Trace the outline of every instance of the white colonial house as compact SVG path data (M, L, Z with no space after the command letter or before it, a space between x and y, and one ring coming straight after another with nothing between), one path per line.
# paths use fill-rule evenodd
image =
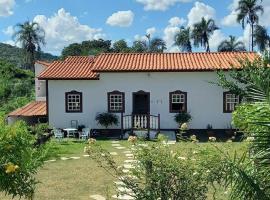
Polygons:
M56 61L52 63L36 62L36 102L31 103L9 115L9 121L27 117L30 119L47 116L50 125L57 128L63 128L70 127L71 121L75 120L78 124L95 129L102 129L95 120L96 114L104 112L112 112L119 116L119 126L109 128L126 130L134 128L134 124L139 124L139 127L154 130L168 130L177 129L178 125L174 120L175 114L181 112L189 112L192 117L189 127L193 129L205 129L209 123L215 129L227 129L231 127L231 113L240 100L237 96L209 82L217 82L216 70L229 70L233 67L240 68L239 58L253 60L259 55L255 53L239 52L237 53L121 53L117 54L113 53L103 54L95 57L79 56L69 57L63 61Z

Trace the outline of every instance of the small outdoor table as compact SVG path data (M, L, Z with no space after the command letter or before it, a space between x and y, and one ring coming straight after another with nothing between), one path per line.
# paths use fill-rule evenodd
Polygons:
M69 138L71 134L74 138L75 137L75 133L79 130L75 128L65 128L67 129L62 129L67 132L67 137Z

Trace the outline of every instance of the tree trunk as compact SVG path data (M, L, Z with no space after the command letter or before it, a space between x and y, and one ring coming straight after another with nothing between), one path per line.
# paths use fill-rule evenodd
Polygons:
M254 49L254 23L252 23L251 26L251 50L253 53Z
M210 49L209 42L207 42L206 52L209 53L210 53Z

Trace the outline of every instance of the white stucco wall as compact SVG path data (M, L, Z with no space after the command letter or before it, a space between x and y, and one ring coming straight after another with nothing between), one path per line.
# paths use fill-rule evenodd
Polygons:
M36 101L46 101L46 81L42 80L40 80L37 78L41 72L43 72L46 68L47 67L38 63L35 63L35 87Z
M177 128L177 124L175 123L173 118L175 114L169 112L169 92L179 90L187 92L187 102L188 110L193 118L189 128L198 129L205 129L208 124L212 124L214 129L225 129L230 127L231 121L231 114L223 113L223 89L215 85L209 83L209 81L216 81L216 72L187 72L159 73L104 73L100 75L100 80L50 80L48 84L49 90L49 124L58 128L70 127L70 120L78 120L79 123L94 128L98 128L95 119L97 113L107 111L107 92L118 90L125 93L125 100L126 114L132 113L132 92L143 90L150 93L150 110L151 114L161 114L161 129L170 129ZM65 92L76 90L83 93L83 113L65 113Z

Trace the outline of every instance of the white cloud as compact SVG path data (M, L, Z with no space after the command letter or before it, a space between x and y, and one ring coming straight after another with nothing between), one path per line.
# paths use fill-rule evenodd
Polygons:
M72 43L79 42L86 40L89 40L103 38L106 36L99 27L99 29L92 28L87 25L83 25L79 22L77 17L72 16L70 13L66 12L64 8L60 8L56 14L50 17L47 17L43 15L37 15L33 21L39 23L41 27L45 30L46 36L45 35L46 45L45 50L52 53L59 54L62 49Z
M168 53L169 52L178 52L180 51L178 47L174 45L175 41L174 41L176 34L179 32L180 28L178 27L182 25L187 22L186 21L185 19L176 17L172 17L168 22L169 23L167 27L165 28L163 32L164 32L163 39L166 43Z
M148 28L146 31L146 34L150 34L152 37L156 32L156 28L154 27L150 27L152 28Z
M0 0L0 17L6 17L12 15L13 15L13 9L15 5L15 0Z
M144 9L147 10L155 10L164 11L168 9L170 7L176 4L177 3L185 3L193 1L194 0L136 0L137 2L142 4L144 5Z
M9 26L2 31L5 35L12 36L13 35L15 31L13 26Z
M201 21L202 17L204 17L206 19L211 19L209 18L215 19L216 12L214 8L210 6L200 2L195 2L194 6L190 11L188 14L188 26L191 26L196 23L200 21Z
M182 25L186 23L186 20L182 18L177 17L173 17L169 20L169 24L172 26L178 26Z
M134 13L130 10L126 11L119 11L115 13L114 13L109 17L108 18L106 22L108 24L111 26L128 27L132 25L134 17Z
M236 20L237 18L237 12L235 10L237 9L239 0L233 0L233 2L229 5L228 9L230 10L230 14L224 17L222 21L222 25L227 26L235 26L239 25ZM268 0L264 0L266 1L262 1L262 4L264 8L264 12L262 16L260 16L260 24L264 25L265 26L270 26L270 20L269 22L270 14L270 1Z
M247 50L250 50L251 42L251 34L250 34L251 32L250 27L251 29L250 25L247 25L244 30L243 35L244 36L239 37L238 40L239 41L245 42L244 43L247 48L248 46Z
M220 31L222 30L215 30L213 34L209 40L209 44L211 51L216 51L219 45L222 41L226 39L226 36Z

